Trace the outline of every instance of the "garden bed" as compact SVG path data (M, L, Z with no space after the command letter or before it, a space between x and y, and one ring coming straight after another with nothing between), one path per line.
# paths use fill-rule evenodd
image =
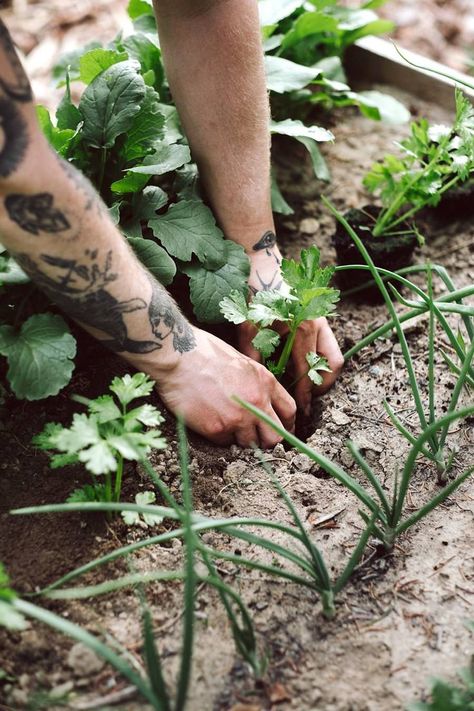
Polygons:
M256 685L246 667L237 659L225 616L216 594L204 589L198 599L197 639L190 710L205 710L398 711L427 692L429 678L438 675L453 679L473 651L472 636L463 624L474 617L474 500L472 484L466 483L445 503L398 541L393 555L385 556L372 546L368 560L339 598L335 621L324 621L316 595L295 586L222 564L222 568L250 606L260 641L271 657L266 683ZM121 362L88 342L71 383L59 397L35 404L8 400L1 410L0 555L19 593L31 592L85 562L139 536L119 522L108 525L101 516L55 515L13 518L7 511L22 506L63 501L76 484L86 479L79 472L50 471L47 458L28 443L47 421L68 422L77 406L68 399L71 393L93 396L102 393L112 376L125 370ZM349 362L333 391L314 403L310 444L348 469L352 463L343 445L350 436L384 477L408 449L390 422L381 403L385 397L409 424L414 414L398 343L391 339L378 341ZM279 219L279 233L285 255L298 256L301 249L317 242L326 263L333 263L334 220L318 199L322 190L340 210L367 203L361 179L373 163L407 132L405 127L376 124L348 110L331 115L336 144L322 147L332 173L332 183L326 187L316 181L304 155L284 149L276 154L281 185L296 214ZM121 694L126 684L111 671L80 654L70 656L71 642L43 627L34 625L18 635L0 631L0 665L11 678L0 689L0 709L21 708L39 691L75 692L81 696L68 702L68 708L89 708L84 700L104 699L96 708L106 708L108 694ZM288 522L288 512L251 450L218 449L191 435L191 466L196 511L214 515L257 515ZM279 446L268 457L282 485L293 500L327 559L337 571L358 538L361 526L355 498L305 457ZM94 632L107 632L136 656L141 638L138 601L133 591L124 591L98 599L46 604ZM445 265L458 288L474 281L474 225L462 221L441 225L427 214L425 227L431 238L417 258ZM173 672L180 649L181 585L156 583L148 586L148 597L166 669ZM386 318L385 306L341 301L333 327L345 351ZM179 473L174 423L167 417L168 450L152 457L156 471L178 494ZM181 555L179 546L147 548L133 555L133 568L141 572L174 566ZM406 333L420 379L427 376L426 319L408 322ZM454 430L451 441L460 448L454 472L461 472L473 461L474 429L467 421ZM438 490L432 468L419 466L408 504L415 507ZM424 115L435 123L451 119L444 109L398 91L392 92L409 106L415 116ZM453 379L437 354L438 409L449 403ZM124 498L130 498L148 483L137 467L129 465L125 475ZM127 570L127 563L120 562L85 578L89 584ZM123 692L122 711L147 708ZM228 539L209 533L226 549ZM57 707L50 698L42 708Z

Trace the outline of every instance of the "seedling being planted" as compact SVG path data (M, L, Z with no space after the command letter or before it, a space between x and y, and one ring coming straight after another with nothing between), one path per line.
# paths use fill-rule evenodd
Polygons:
M302 250L299 263L292 259L282 259L281 272L284 283L282 290L268 290L257 292L248 304L244 293L234 291L220 302L220 308L226 319L235 324L241 324L248 321L257 327L258 332L252 342L253 346L260 352L267 367L278 379L284 374L290 357L298 329L303 322L330 315L335 309L335 305L339 298L339 291L329 286L334 271L333 267L320 268L320 252L315 245L306 250ZM306 356L308 367L308 376L316 385L322 382L320 372L330 370L326 359L313 352L309 352ZM277 361L269 360L282 341L282 335L270 326L276 323L283 324L287 331L281 353Z
M42 433L33 438L33 444L51 453L51 467L56 468L81 462L92 475L93 483L76 490L68 497L68 502L118 502L120 499L124 460L141 461L154 449L163 449L167 446L159 427L164 420L159 411L151 404L142 404L130 409L131 402L150 394L155 383L142 373L114 378L109 388L112 394L90 399L75 395L73 399L87 407L87 413L75 414L69 428L55 423L48 423ZM98 477L104 477L104 483L99 482ZM153 428L145 431L145 427Z

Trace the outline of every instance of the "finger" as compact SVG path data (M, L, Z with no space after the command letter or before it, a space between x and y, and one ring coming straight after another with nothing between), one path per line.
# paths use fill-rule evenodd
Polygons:
M261 362L262 358L258 350L256 350L252 344L252 341L258 332L256 326L247 322L240 325L238 331L238 344L240 352L257 362Z
M334 383L338 377L344 365L344 359L336 339L330 327L324 318L318 330L317 345L317 352L327 358L327 360L332 372L321 372L323 379L322 384L316 388L316 392L320 394L326 392Z
M251 423L239 429L235 433L235 440L237 444L241 447L245 448L253 446L253 445L258 446L260 443L260 437L257 431L257 427L255 423Z
M296 404L294 399L282 385L275 379L274 387L271 398L271 404L285 429L293 433L295 429L296 409Z
M305 327L299 329L296 336L292 354L296 382L295 389L295 398L299 408L303 411L306 416L310 416L311 405L313 390L313 383L307 375L309 367L305 356L310 352L316 350L317 344L317 327L315 322L309 322Z
M283 438L268 425L260 420L257 423L257 429L259 437L259 444L262 449L270 449L283 440ZM272 407L268 407L265 411L268 416L278 425L283 426L283 424Z

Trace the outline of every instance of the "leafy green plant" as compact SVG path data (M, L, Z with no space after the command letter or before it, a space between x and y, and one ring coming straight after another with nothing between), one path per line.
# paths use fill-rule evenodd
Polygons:
M132 376L128 375L114 378L109 388L111 394L92 399L74 396L75 400L87 407L87 414L74 414L72 423L68 428L56 423L48 423L42 433L33 437L33 443L40 448L49 452L56 451L51 457L51 467L56 468L81 462L93 477L93 484L74 491L67 500L72 502L91 501L120 501L124 461L140 461L153 449L162 449L167 446L158 426L164 421L158 410L148 403L129 408L132 402L151 393L155 383L142 373L136 373ZM151 519L143 519L141 523L152 524ZM104 483L99 483L98 477L104 477ZM141 496L149 496L150 492L144 492ZM145 431L145 427L153 428Z
M220 309L227 320L235 324L240 324L247 321L258 327L258 332L252 342L253 346L262 354L268 368L278 377L284 373L290 356L299 327L304 321L326 316L333 312L340 292L328 285L334 272L334 267L320 268L320 252L315 245L301 252L300 262L290 259L282 259L281 272L285 287L279 290L258 291L249 303L241 292L233 292L221 302ZM307 354L308 376L318 385L321 381L320 370L330 370L326 359L312 352ZM281 354L277 362L268 360L280 344L281 335L270 327L275 321L287 325L288 332Z
M411 136L398 144L402 152L400 156L386 155L382 163L375 163L364 179L364 185L370 192L379 196L382 204L382 210L375 220L372 232L375 237L397 233L403 228L403 224L412 218L424 207L437 205L447 191L466 181L474 171L474 109L471 103L460 90L456 88L456 115L452 125L430 125L425 118L411 124Z

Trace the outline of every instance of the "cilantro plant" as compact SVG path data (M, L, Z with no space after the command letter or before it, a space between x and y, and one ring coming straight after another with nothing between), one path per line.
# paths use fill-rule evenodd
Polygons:
M399 156L387 155L381 163L375 163L364 179L364 185L370 192L379 196L382 204L382 209L375 222L372 231L375 237L403 232L402 226L426 206L436 206L447 191L466 181L474 172L474 108L460 90L456 89L455 99L456 103L455 119L452 125L432 125L425 119L411 124L411 136L398 144L403 154Z
M430 700L426 702L416 702L409 705L407 711L474 711L474 658L472 656L470 666L459 673L460 680L457 685L438 679L433 681ZM474 625L470 626L474 629Z
M116 502L120 500L124 461L141 461L154 449L163 449L167 446L159 427L164 420L158 410L148 403L129 408L134 400L149 395L155 385L144 373L136 373L132 376L128 375L114 378L109 388L112 394L92 399L75 396L74 399L87 407L87 413L75 414L69 428L55 423L48 423L42 433L34 437L33 442L41 449L56 453L51 455L51 468L57 468L81 462L92 475L93 484L75 490L68 498L68 502L82 502L91 501ZM104 482L100 483L97 477L104 477ZM145 520L146 524L152 524L151 520Z
M300 262L290 259L282 259L281 272L287 290L259 291L248 304L242 292L232 292L230 296L223 299L220 306L223 314L227 320L235 324L240 324L248 321L260 329L251 343L260 352L267 366L278 378L285 372L299 327L304 321L326 316L333 312L340 292L328 285L334 272L334 267L320 268L320 252L316 246L312 246L301 252ZM306 357L308 365L308 375L316 385L322 382L320 371L329 371L328 360L311 351ZM285 324L288 330L280 356L276 362L269 359L279 346L282 338L279 332L269 327L275 322Z

